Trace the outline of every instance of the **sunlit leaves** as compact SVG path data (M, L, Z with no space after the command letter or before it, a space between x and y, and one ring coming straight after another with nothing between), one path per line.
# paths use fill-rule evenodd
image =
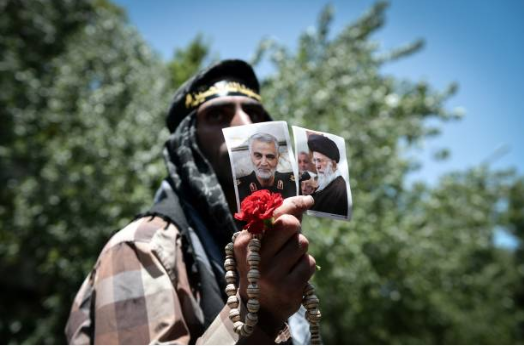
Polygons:
M1 38L11 55L7 72L14 78L2 79L2 108L10 136L2 138L2 193L0 227L1 246L2 306L7 312L2 314L0 328L2 339L18 343L63 343L63 329L73 295L111 233L124 225L150 205L154 190L164 173L160 149L168 131L162 132L164 115L169 100L165 67L116 8L100 0L95 7L90 1L46 1L15 4L13 0L7 4L9 19L8 33Z
M319 288L323 313L323 335L326 343L477 343L514 342L518 336L516 327L521 318L513 300L517 276L509 253L493 246L494 232L505 210L497 207L506 197L507 187L512 184L512 176L481 169L446 175L434 189L420 183L406 187L406 175L419 165L405 154L411 148L420 146L426 138L439 135L441 122L461 118L463 110L448 110L445 102L458 90L455 83L440 92L424 81L399 80L380 71L383 65L417 52L424 45L421 40L388 52L381 51L379 44L371 39L372 35L384 22L385 3L378 3L366 14L330 39L328 34L333 10L329 6L320 14L318 28L306 30L300 37L296 54L275 42L263 41L258 49L256 62L267 56L277 69L264 83L263 98L273 117L285 119L292 124L334 133L346 138L354 207L353 219L350 224L307 217L303 228L311 243L310 248L322 269L315 278ZM439 159L445 159L450 152L444 149L434 154Z

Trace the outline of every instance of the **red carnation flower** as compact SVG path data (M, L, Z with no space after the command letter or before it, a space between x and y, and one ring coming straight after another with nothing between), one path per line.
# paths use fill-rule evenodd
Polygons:
M241 213L234 213L234 217L239 220L247 222L246 230L254 234L259 234L263 232L266 224L272 219L274 210L280 206L283 202L282 194L278 193L272 193L266 189L260 190L253 193L244 199L241 204Z

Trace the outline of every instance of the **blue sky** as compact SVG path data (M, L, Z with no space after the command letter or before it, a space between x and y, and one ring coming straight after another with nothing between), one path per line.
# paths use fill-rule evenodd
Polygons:
M412 152L421 160L422 169L411 176L409 181L420 180L434 184L443 173L453 170L462 170L479 164L496 152L505 153L491 164L493 168L515 168L520 174L524 174L524 108L521 102L524 96L524 1L514 0L493 1L489 0L432 1L426 0L392 0L386 14L386 24L373 37L385 50L406 44L418 38L424 39L426 44L421 52L386 66L382 72L414 81L425 80L438 89L442 89L452 82L459 83L459 93L448 102L448 108L463 107L467 114L461 121L444 124L442 135L426 142L422 148ZM153 1L131 0L116 0L117 4L126 9L131 22L158 53L166 60L171 58L175 48L185 46L200 32L211 42L212 51L222 58L250 59L261 38L271 37L290 47L294 48L301 32L315 25L318 14L328 1L323 0L307 1L201 1L190 2L159 0ZM366 0L330 1L335 9L332 35L367 11L375 1ZM451 156L446 162L436 162L431 159L434 152L441 148L450 148ZM270 71L263 64L257 73L262 76Z

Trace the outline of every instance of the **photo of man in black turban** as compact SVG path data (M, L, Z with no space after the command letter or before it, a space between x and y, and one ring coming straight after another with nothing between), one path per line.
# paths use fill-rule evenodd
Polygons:
M335 142L327 137L319 134L311 134L308 138L307 144L313 155L313 162L316 168L318 176L318 187L312 195L315 201L315 203L311 210L333 214L346 216L348 213L348 200L346 183L337 166L340 160L340 152Z

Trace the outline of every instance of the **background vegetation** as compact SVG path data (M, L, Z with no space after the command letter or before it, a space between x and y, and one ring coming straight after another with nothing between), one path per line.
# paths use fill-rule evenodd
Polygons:
M458 89L454 84L446 90L436 90L426 83L401 80L381 73L381 66L415 53L424 45L421 41L386 53L369 36L385 23L385 3L377 3L361 18L333 36L329 32L333 11L329 6L320 13L317 28L301 35L296 52L270 41L261 42L253 64L269 58L276 71L263 81L263 98L273 116L301 126L340 134L347 140L355 215L350 223L307 218L303 229L314 245L310 247L322 268L315 278L323 310L323 335L325 343L522 343L524 293L524 179L509 171L494 171L485 165L443 176L436 186L406 183L407 176L418 164L406 154L410 148L439 133L438 123L460 118L446 107L446 102ZM127 21L124 12L107 1L55 1L0 0L0 276L0 342L5 343L64 343L63 330L74 294L110 235L150 205L155 188L165 173L160 153L165 136L164 118L173 89L212 58L209 44L199 36L186 48L177 50L171 62L162 62ZM494 246L494 233L503 228L521 239L516 251Z

